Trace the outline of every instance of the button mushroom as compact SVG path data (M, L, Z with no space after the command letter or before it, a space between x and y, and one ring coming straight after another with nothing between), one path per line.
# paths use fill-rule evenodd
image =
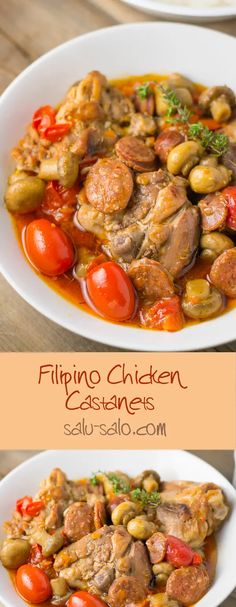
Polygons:
M189 177L190 185L193 191L197 193L204 194L212 193L222 189L231 181L232 172L225 167L221 165L216 167L210 166L196 165L191 171Z
M203 234L200 241L200 245L202 249L201 258L206 259L213 260L217 258L220 254L229 249L234 247L234 244L231 238L222 233L215 231L217 232L212 232L208 234Z
M51 603L55 605L64 605L68 599L71 594L71 591L66 581L63 577L57 577L57 578L50 580L50 582L52 590L52 595Z
M57 529L52 536L43 529L38 528L29 536L31 543L39 543L42 547L42 553L44 557L48 557L59 551L62 547L64 543L64 538L62 534L62 528Z
M46 159L41 162L39 172L39 177L47 181L50 180L58 180L64 187L69 188L73 186L78 176L79 166L79 160L77 156L68 151L60 156L58 160L52 159Z
M0 552L0 559L3 566L9 569L16 569L27 562L30 552L31 547L28 541L21 539L8 539L4 541L4 542Z
M231 114L231 108L235 106L235 95L233 91L229 87L225 86L214 86L203 91L199 99L199 104L202 109L206 112L210 112L215 120L221 123L226 121L230 118Z
M170 599L165 592L161 592L163 593L152 594L150 597L150 607L179 607L179 603L175 600Z
M222 294L215 288L210 285L206 279L195 279L187 282L185 292L182 301L182 307L186 316L196 320L203 320L211 317L223 307L224 300Z
M141 515L134 518L133 518L128 522L127 529L130 535L136 539L141 540L146 540L150 538L153 533L155 533L155 532L157 528L155 524L151 521L149 521L145 515Z
M45 190L45 184L39 177L35 176L30 176L28 175L23 177L19 176L19 178L14 179L9 185L6 191L5 196L5 201L7 209L12 213L16 213L23 214L35 211L40 205L43 199Z
M172 572L174 568L170 563L166 562L162 562L160 563L154 564L152 569L156 579L156 584L160 586L161 586L165 585L169 576Z
M159 487L160 481L160 477L156 471L152 470L144 470L143 472L134 478L134 486L137 488L142 488L146 491L148 492L157 491Z
M203 147L197 142L189 140L181 143L172 149L168 156L167 163L167 167L168 171L174 175L177 175L181 173L186 177L194 166L197 165L204 152Z
M124 501L116 506L112 512L111 519L112 517L112 523L115 525L127 525L129 521L137 515L141 510L141 506L138 504L131 501Z

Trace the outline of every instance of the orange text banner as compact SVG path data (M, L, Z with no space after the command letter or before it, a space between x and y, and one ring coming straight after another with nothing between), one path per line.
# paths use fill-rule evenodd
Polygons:
M236 447L235 429L236 399L236 354L219 353L70 353L1 353L1 408L0 445L2 449L92 448L113 449L121 448L128 449L178 448L191 449L232 449Z

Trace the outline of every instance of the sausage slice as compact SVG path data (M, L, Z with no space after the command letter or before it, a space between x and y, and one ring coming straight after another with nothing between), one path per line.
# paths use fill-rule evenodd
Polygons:
M164 560L166 552L166 539L164 534L160 532L156 532L158 533L154 533L147 541L146 544L149 552L151 563L156 564L161 562Z
M75 542L91 532L94 528L93 517L93 510L89 505L84 502L75 502L68 507L65 513L64 524L64 530L67 537L71 542Z
M171 150L179 144L185 141L184 137L179 130L175 129L166 129L158 136L155 142L154 149L156 154L164 165L167 161L168 156Z
M131 172L125 164L119 160L112 158L104 158L97 161L90 170L85 182L85 193L90 204L103 213L115 213L125 208L129 201L133 191L133 180Z
M204 567L188 566L190 567L182 567L173 571L170 575L167 581L166 590L168 597L178 601L184 605L188 606L198 602L206 592L208 589L210 582L209 576L206 568Z
M109 589L108 596L108 603L113 607L124 607L129 604L138 603L142 601L146 598L146 590L142 583L136 577L130 576L121 576L113 582Z
M216 231L224 228L228 212L226 203L223 197L219 192L215 194L211 194L200 201L198 205L201 213L202 223L202 227L204 232Z
M230 298L236 298L236 247L227 250L218 257L214 262L211 269L210 274L210 278L214 286L222 290L224 294Z
M143 303L149 305L151 305L156 302L159 298L170 297L174 294L174 288L173 281L170 275L159 262L145 257L139 260L134 260L131 264L128 273L134 284Z
M128 166L132 168L137 171L153 170L155 167L155 155L154 151L145 144L142 140L132 136L126 136L119 139L115 146L116 153L119 158Z

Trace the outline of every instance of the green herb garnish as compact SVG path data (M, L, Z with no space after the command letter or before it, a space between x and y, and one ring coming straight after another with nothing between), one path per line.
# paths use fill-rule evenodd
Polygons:
M147 98L149 96L153 94L151 87L149 82L142 84L137 87L136 91L139 97L143 100Z
M138 488L131 491L131 499L134 501L138 501L142 503L143 507L148 507L146 506L152 507L156 507L160 502L160 496L159 492L153 491L155 492L148 492L143 489Z
M111 473L110 472L107 476L108 480L112 483L112 487L115 494L120 493L128 493L130 490L130 484L126 481L115 474Z
M90 484L94 486L98 485L99 483L99 479L98 479L96 474L92 474L94 475L90 478Z
M211 130L200 122L189 126L188 135L189 138L199 141L203 147L213 154L218 157L222 155L227 151L229 144L229 140L227 136L223 133L219 133L219 132Z
M161 87L164 99L168 102L168 107L166 115L167 122L172 124L180 122L183 123L187 123L192 115L191 111L186 105L183 107L180 100L178 99L177 95L173 89L165 89Z

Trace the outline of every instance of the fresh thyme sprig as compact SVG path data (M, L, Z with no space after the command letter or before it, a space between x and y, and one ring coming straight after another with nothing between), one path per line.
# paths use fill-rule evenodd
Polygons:
M189 126L188 135L189 138L199 141L203 147L216 156L219 157L224 154L227 150L229 145L229 141L228 137L224 133L220 133L216 131L211 130L200 122L198 122Z
M113 473L108 473L107 476L109 480L112 484L113 490L115 494L120 493L128 493L130 490L130 486L129 482Z
M147 82L142 84L137 87L136 91L141 100L143 100L153 94L153 92L150 85L150 82Z
M180 122L183 123L188 123L192 113L191 111L186 105L182 106L181 102L173 89L160 87L164 98L168 104L168 108L166 114L166 121L172 124Z
M149 493L143 489L137 488L133 490L132 490L130 495L132 500L141 502L143 507L148 507L146 506L152 507L156 507L160 502L160 496L159 492L154 491Z
M99 479L99 475L102 475L107 477L110 482L111 482L113 491L115 494L122 493L128 493L130 490L130 485L128 481L114 473L107 473L99 471L99 472L95 473L90 479L90 483L94 486L96 486L99 482L103 481Z

